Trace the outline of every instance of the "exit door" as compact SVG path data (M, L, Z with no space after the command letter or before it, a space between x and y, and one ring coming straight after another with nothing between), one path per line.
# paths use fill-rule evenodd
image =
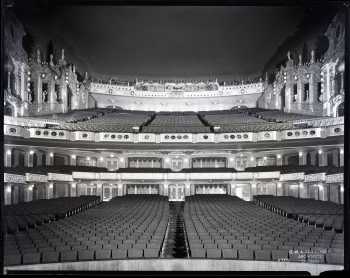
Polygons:
M169 201L185 201L185 185L183 184L170 184L168 188L168 193Z

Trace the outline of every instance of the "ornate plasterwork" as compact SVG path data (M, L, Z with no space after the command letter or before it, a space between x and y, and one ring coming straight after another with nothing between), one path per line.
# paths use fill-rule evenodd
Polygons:
M29 182L43 182L43 183L48 181L48 177L45 175L36 174L26 173L26 181Z
M338 174L327 175L325 180L327 184L328 183L339 183L344 182L344 174L342 173L336 173Z
M4 182L7 183L19 183L23 184L26 183L26 177L27 176L14 174L4 173Z
M48 177L47 179L51 181L51 180L56 181L73 181L72 175L66 174L50 173L48 173Z
M280 181L291 181L300 180L304 180L304 173L291 173L287 174L281 174L280 177Z
M316 174L311 174L305 175L305 180L303 181L308 182L318 182L325 181L326 177L326 174L324 173L318 173Z

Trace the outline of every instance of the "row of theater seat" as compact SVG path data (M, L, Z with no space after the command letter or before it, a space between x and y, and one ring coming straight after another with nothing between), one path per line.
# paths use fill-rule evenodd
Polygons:
M159 249L146 248L144 249L128 248L130 249L115 249L107 249L85 250L80 250L52 251L18 254L6 254L4 263L8 266L15 265L28 264L51 263L66 262L85 261L100 260L123 259L139 259L146 258L144 259L159 258Z
M254 197L257 204L272 211L285 215L306 223L327 229L334 229L341 232L343 230L344 222L344 218L343 213L344 207L343 205L328 201L322 201L311 199L302 199L289 196L258 195Z
M338 258L338 263L341 263L343 254L343 233L337 233L333 230L329 231L302 223L264 209L250 202L246 202L236 197L221 195L196 195L194 196L186 197L185 208L185 223L188 242L191 251L196 250L216 249L218 251L210 251L218 254L225 249L233 249L238 250L238 253L250 252L260 254L260 251L272 252L273 250L298 252L301 251L321 255L320 263L324 262L322 258L324 254ZM262 258L259 254L255 259ZM199 251L203 254L204 251Z
M326 254L320 253L316 254L305 252L290 252L287 250L261 250L239 249L234 249L230 248L224 249L205 249L201 248L199 249L191 249L191 257L195 259L199 258L202 259L225 259L248 260L271 261L282 261L314 263L325 264L323 263L332 264L342 264L344 258L342 254L338 253L334 253Z
M28 230L6 235L5 248L5 256L10 264L14 264L20 260L24 264L46 262L46 256L60 257L60 261L70 261L105 258L160 257L168 221L169 208L166 197L155 195L144 196L140 195L117 197L108 202L67 218L57 221L36 226ZM31 262L28 254L34 254L36 262Z
M11 233L15 233L21 230L27 230L34 227L51 221L78 213L94 206L100 203L100 196L80 196L78 197L65 197L48 200L45 199L13 205L5 206L5 211L6 219L5 223L7 232Z
M140 131L147 133L194 133L211 132L211 128L215 126L221 126L220 132L255 132L301 128L300 125L294 125L293 122L303 120L307 121L306 127L320 127L327 118L323 119L319 117L299 114L285 113L281 111L260 109L261 108L244 108L220 111L203 111L198 113L190 112L157 112L120 110L105 108L97 108L95 109L79 110L70 112L65 114L55 114L47 117L44 119L56 119L60 121L58 128L73 131L110 132L124 132L128 133L135 132L134 127L138 127ZM309 121L315 119L315 121Z

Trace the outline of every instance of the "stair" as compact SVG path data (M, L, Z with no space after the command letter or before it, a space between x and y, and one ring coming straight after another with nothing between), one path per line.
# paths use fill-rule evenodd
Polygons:
M164 256L166 258L187 258L188 256L187 252L186 237L184 227L184 221L183 217L184 209L184 202L169 202L169 214L170 212L168 232L166 242Z

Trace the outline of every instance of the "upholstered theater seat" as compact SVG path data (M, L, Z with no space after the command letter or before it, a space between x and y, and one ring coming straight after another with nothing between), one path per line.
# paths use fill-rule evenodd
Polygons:
M41 259L41 254L39 253L27 253L23 254L23 264L36 264L40 263Z
M79 261L83 261L94 260L94 251L92 250L79 250L78 253L78 259Z
M77 255L78 251L74 250L64 250L66 251L61 251L60 254L60 261L63 262L72 262L77 261Z
M17 265L21 265L22 261L22 255L20 254L6 254L4 257L4 265L7 266Z
M127 249L113 249L112 252L112 259L126 259L127 257Z
M265 250L256 250L254 251L255 259L255 260L264 261L270 261L271 259L271 251Z
M222 249L222 255L223 259L237 259L238 257L238 253L236 249Z
M254 260L254 251L249 249L238 249L238 258L241 260Z
M95 253L96 260L107 260L111 258L111 250L105 249L98 249L100 250L96 250Z
M59 252L55 251L50 251L46 252L43 252L42 255L42 263L54 263L59 262Z
M129 250L128 248L128 258L142 258L143 256L143 249L130 248Z
M215 249L217 248L213 249L213 248L208 249L207 247L206 252L208 260L209 259L220 259L221 257L221 249Z
M194 258L205 258L206 256L206 250L202 248L200 249L191 249L191 257Z
M144 257L147 258L155 258L159 257L159 249L153 249L148 248L144 249Z

